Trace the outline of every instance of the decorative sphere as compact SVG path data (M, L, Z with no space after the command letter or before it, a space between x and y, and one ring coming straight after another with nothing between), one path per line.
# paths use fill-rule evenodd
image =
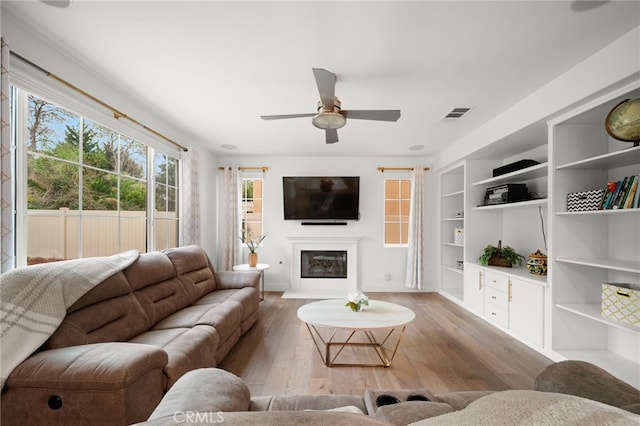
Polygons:
M612 137L621 141L634 142L640 141L640 98L632 100L627 99L615 106L608 114L605 121L605 127L608 134Z

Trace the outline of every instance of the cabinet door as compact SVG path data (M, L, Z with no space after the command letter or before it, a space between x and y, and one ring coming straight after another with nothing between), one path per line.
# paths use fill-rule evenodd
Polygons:
M469 265L465 265L464 278L464 305L473 312L479 315L483 315L484 297L484 269Z
M543 346L544 320L544 287L516 278L510 277L511 290L510 295L511 297L509 309L510 319L510 328L514 335L531 344L541 347Z

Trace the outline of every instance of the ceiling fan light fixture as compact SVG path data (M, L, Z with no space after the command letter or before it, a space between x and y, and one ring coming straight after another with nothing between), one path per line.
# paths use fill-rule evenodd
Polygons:
M315 127L326 130L331 129L338 129L342 127L346 124L346 120L344 116L338 112L320 112L312 118L312 123Z

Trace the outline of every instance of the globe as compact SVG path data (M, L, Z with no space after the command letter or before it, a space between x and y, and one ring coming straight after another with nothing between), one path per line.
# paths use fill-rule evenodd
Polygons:
M627 99L615 106L608 114L605 121L605 127L608 134L612 137L621 141L634 142L634 146L638 145L640 141L640 98L632 100Z

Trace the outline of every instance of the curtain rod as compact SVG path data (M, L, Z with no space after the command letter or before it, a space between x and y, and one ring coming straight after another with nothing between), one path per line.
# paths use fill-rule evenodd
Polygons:
M378 171L383 172L383 173L388 170L389 171L411 171L415 169L412 167L378 167ZM423 171L428 171L431 169L428 167L424 167Z
M103 101L56 75L38 65L13 51L9 53L21 61L43 73L45 75L53 79L104 107L112 111L115 119L123 118L128 120L159 137L179 148L183 151L187 151L187 148L149 127L144 125L137 120L120 111Z
M269 168L265 166L260 166L262 167L238 167L237 169L241 171L248 170L260 170L263 172L267 171ZM218 167L218 170L225 170L226 167L222 166ZM231 167L228 168L231 169Z

